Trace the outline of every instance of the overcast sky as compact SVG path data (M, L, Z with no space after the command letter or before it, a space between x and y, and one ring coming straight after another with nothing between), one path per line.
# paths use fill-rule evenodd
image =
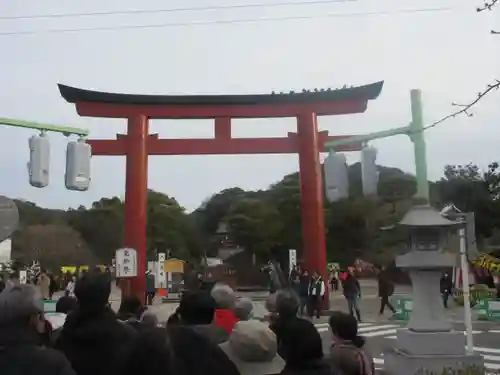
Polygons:
M500 73L500 40L489 34L490 28L500 27L500 11L476 13L475 9L482 1L462 0L432 0L406 1L388 0L314 1L308 4L283 6L271 5L286 2L282 0L118 0L74 2L62 1L17 0L1 3L0 17L145 9L158 10L245 4L267 4L272 6L237 7L190 11L169 11L134 14L23 19L0 19L0 116L89 128L93 138L114 138L116 133L125 131L125 120L79 118L74 108L59 96L57 82L83 88L114 92L153 94L206 94L260 93L366 84L385 79L385 86L379 99L371 101L365 114L319 119L320 128L339 134L359 134L406 125L410 119L409 90L417 87L423 90L426 122L430 123L454 110L452 102L467 103ZM265 188L298 168L298 157L294 155L260 155L256 156L191 156L149 157L149 187L173 196L188 209L194 209L206 198L222 189L237 186L247 189ZM89 204L103 196L124 195L125 161L120 157L93 157L91 190L83 193L65 191L64 186L64 157L66 137L52 133L51 184L45 189L35 189L28 184L26 164L29 156L28 139L34 131L0 127L0 194L27 199L42 206L63 208ZM492 93L473 110L474 116L453 119L426 133L428 144L429 178L439 179L444 165L474 162L482 166L499 159L500 93ZM397 167L414 173L412 146L405 136L372 142L379 150L379 164ZM234 135L238 137L284 136L288 131L295 131L294 119L233 120ZM149 131L171 138L209 137L213 135L212 121L166 121L153 121ZM164 25L160 27L126 28L131 25ZM358 152L347 156L351 162L359 160ZM81 29L77 32L44 32L57 30ZM96 28L112 28L107 31L92 31ZM253 20L249 22L231 22L236 20Z

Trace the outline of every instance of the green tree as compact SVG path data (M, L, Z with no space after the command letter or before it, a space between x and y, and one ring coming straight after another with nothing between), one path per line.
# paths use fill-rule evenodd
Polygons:
M279 236L281 232L282 226L279 213L276 208L263 200L251 199L241 199L231 209L225 221L228 225L230 236L236 243L263 260L269 259L270 251L278 244Z
M76 210L69 210L67 213L67 221L69 225L79 232L90 248L93 253L103 262L110 263L115 254L115 251L123 246L124 205L122 201L117 197L111 198L104 198L93 203L90 209L81 206Z
M148 254L151 259L155 258L157 252L165 252L169 251L171 256L186 260L193 258L198 258L202 250L198 248L196 240L196 228L190 223L190 219L186 213L184 208L173 198L165 194L149 190L148 193L148 224L147 228L148 240Z
M498 163L490 163L486 172L482 172L478 166L473 164L461 165L446 165L444 172L444 177L438 182L437 187L439 192L440 202L442 205L452 203L459 209L464 212L475 212L476 226L476 235L478 239L483 239L490 236L494 228L498 228L500 224L500 203L499 199L500 174Z

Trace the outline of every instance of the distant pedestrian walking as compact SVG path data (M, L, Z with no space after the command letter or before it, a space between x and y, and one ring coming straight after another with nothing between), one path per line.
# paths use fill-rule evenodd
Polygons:
M444 307L448 309L448 300L450 295L452 291L453 285L451 278L450 278L448 273L444 273L440 281L440 291L442 295L443 303Z
M309 290L308 294L309 298L309 315L311 318L315 315L319 320L321 312L321 302L324 298L326 290L325 283L322 278L317 271L315 271L309 285Z
M361 319L359 305L359 300L361 297L361 290L360 285L358 281L354 275L354 271L351 267L347 273L346 277L343 281L343 292L348 304L349 311L350 315L356 315L358 322L361 322Z
M152 305L155 297L156 292L155 283L155 276L152 272L148 271L147 270L146 277L146 305Z
M45 270L42 270L42 271L38 279L38 283L43 299L46 300L50 299L50 285L51 281L49 276L48 275Z
M389 297L393 295L394 291L394 285L387 270L383 265L378 275L378 290L380 301L380 306L379 315L383 314L386 306L394 313L396 312L389 300Z
M300 305L299 312L300 316L303 316L308 313L309 295L309 291L310 277L307 270L303 270L302 275L301 273L300 279L299 290L298 295L300 299Z

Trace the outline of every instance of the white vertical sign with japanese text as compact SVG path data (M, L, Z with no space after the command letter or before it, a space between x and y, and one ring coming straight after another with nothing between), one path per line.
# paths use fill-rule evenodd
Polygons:
M20 284L27 284L27 278L28 280L27 271L25 270L20 270L19 273L19 280Z
M116 267L116 277L120 278L135 277L137 276L137 253L135 249L128 248L124 248L116 251L115 261Z
M165 266L166 254L164 253L159 253L158 256L157 268L155 280L156 286L156 288L161 289L166 289L167 287L167 283L165 270Z
M289 249L289 271L291 271L294 266L295 266L297 261L296 250L294 249Z

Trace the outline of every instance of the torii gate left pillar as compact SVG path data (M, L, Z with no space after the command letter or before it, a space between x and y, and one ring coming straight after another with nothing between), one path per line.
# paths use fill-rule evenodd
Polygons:
M332 115L358 113L366 111L368 100L375 99L381 91L383 82L365 86L332 91L284 95L198 96L154 96L113 94L90 91L59 85L62 96L69 102L75 103L79 115L93 117L124 118L128 120L127 135L118 135L116 140L89 140L93 155L126 155L125 232L124 245L138 250L138 276L122 286L124 294L134 294L143 301L145 297L147 198L148 155L266 154L299 153L301 208L303 247L306 266L311 271L317 271L326 277L326 258L323 205L323 190L319 153L323 151L325 142L353 136L329 136L327 131L318 132L317 115ZM149 135L148 120L153 119L176 119L215 118L215 136L211 139L159 139L157 135ZM289 133L287 137L275 138L231 138L231 118L268 118L273 117L297 117L297 133ZM339 151L355 151L360 149L361 144L351 144L342 147ZM324 305L329 306L327 298Z

